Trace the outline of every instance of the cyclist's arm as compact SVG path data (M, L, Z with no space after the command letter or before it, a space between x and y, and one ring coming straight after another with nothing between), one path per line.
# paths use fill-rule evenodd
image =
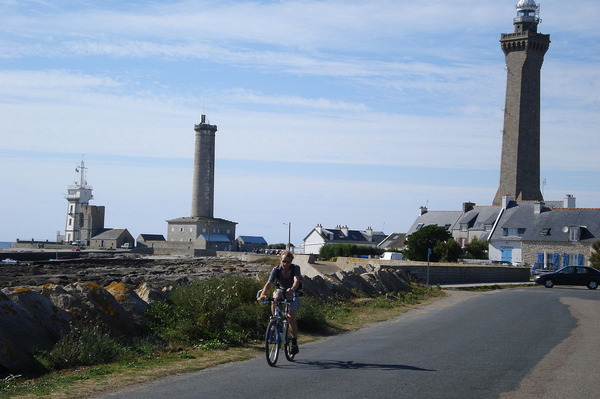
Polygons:
M295 292L298 288L300 284L300 279L298 276L294 276L294 278L293 282L292 287L287 289L286 292Z
M272 282L268 281L267 282L261 292L261 294L258 298L259 301L261 301L265 299L267 297L267 293L268 293L272 285Z

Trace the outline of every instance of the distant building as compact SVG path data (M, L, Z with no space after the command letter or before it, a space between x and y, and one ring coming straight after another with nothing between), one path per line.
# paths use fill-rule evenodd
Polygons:
M144 248L153 248L155 243L163 243L166 241L163 235L159 234L140 234L137 239L136 241L137 243L137 247Z
M268 245L267 241L261 236L240 236L236 238L237 243L237 247L239 251L248 252L264 252Z
M392 233L389 235L377 245L380 249L389 250L401 250L405 248L406 234L404 233Z
M90 240L89 247L97 249L114 249L121 248L125 244L129 244L133 249L135 241L133 237L127 229L107 229L100 233L96 235Z
M303 249L305 254L318 254L323 246L327 244L351 244L376 247L382 241L387 237L382 231L375 231L370 227L363 231L355 230L351 230L346 226L337 226L333 229L324 229L321 224L318 224L304 239Z

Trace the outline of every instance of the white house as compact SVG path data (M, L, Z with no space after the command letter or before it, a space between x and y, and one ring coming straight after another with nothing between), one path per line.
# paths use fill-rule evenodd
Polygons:
M387 237L382 231L375 231L370 227L363 231L355 230L351 230L346 226L337 226L333 229L324 229L321 224L317 224L315 228L305 237L303 246L305 254L318 254L321 248L327 244L351 244L376 247L382 241Z

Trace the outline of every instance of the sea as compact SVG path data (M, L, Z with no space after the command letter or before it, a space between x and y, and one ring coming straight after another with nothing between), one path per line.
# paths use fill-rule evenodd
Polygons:
M11 247L12 242L4 242L0 241L0 249L6 249Z

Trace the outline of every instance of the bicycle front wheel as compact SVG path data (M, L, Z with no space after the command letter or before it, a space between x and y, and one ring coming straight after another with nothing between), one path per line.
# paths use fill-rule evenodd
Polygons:
M280 346L280 338L278 335L278 320L271 320L267 327L265 339L265 347L267 363L273 368L276 364L278 359Z

